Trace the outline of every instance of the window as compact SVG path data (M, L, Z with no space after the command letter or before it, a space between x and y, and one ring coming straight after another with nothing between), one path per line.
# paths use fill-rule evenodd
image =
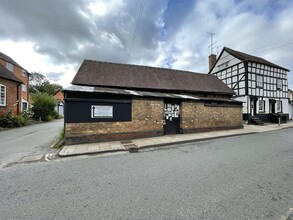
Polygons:
M0 85L0 106L6 106L6 86L1 84Z
M263 88L263 76L257 75L256 78L256 86L260 88Z
M22 69L22 76L25 77L27 76L26 71Z
M282 101L278 100L280 101L277 101L277 112L282 112Z
M24 84L22 84L22 91L24 92L28 91L26 89L26 85Z
M92 114L91 112L91 117L94 118L113 118L113 106L94 105L92 105L91 108Z
M7 62L6 63L6 68L11 71L13 72L13 65L11 63Z
M28 102L24 100L22 102L22 112L24 112L28 110Z
M277 79L277 90L282 90L282 80L281 79Z
M265 101L263 100L259 100L259 112L265 112Z

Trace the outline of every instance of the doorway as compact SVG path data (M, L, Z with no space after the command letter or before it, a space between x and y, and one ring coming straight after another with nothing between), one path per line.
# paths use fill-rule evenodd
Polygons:
M268 112L274 114L275 112L275 105L276 101L274 100L269 100L269 106L270 112Z
M179 134L180 132L180 104L178 103L177 103L168 102L164 103L164 118L165 122L164 127L164 134Z
M251 99L251 104L250 102L251 106L251 116L256 116L257 112L257 99Z

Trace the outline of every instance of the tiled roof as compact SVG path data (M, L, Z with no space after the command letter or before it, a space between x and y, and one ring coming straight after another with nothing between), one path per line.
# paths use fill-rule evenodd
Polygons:
M1 58L6 61L10 63L23 69L22 67L11 58L8 56L0 52L0 58Z
M168 69L134 65L110 63L90 60L84 60L73 80L71 84L90 86L98 86L118 88L127 88L143 90L149 90L181 92L202 93L225 94L231 95L235 93L214 75L202 74L184 71Z
M6 79L20 83L24 83L10 71L1 64L0 65L0 78L2 78Z
M226 51L230 54L239 59L243 61L247 61L254 62L262 64L273 67L283 69L287 71L289 71L289 70L285 68L270 62L262 58L255 56L250 55L245 53L228 48L229 47L224 47L223 52L224 50Z

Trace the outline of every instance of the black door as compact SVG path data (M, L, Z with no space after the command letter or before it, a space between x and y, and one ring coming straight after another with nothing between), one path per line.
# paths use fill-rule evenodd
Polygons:
M269 100L270 112L271 113L273 113L274 115L275 111L275 105L276 101L274 100Z
M164 106L165 123L164 128L164 133L167 134L179 134L180 132L180 104L176 103L165 103Z

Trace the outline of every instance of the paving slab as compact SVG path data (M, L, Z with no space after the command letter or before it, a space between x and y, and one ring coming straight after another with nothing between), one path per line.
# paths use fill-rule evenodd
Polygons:
M281 129L293 127L293 122L289 121L288 123L282 124L280 126L277 124L267 124L263 126L251 125L244 125L243 129L238 129L217 131L186 134L167 135L158 137L140 138L141 139L126 140L106 142L101 142L88 144L84 144L64 146L59 153L60 156L71 156L84 154L99 153L130 150L134 148L140 149L142 148L160 146L171 144L184 143L193 141L211 139L215 138L232 136L237 135L242 135L254 133L258 133L271 131ZM23 160L29 160L35 158L29 158Z

